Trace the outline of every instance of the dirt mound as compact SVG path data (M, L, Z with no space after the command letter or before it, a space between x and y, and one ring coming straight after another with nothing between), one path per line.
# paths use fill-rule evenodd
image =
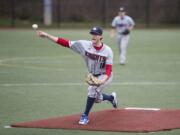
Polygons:
M95 112L92 112L89 117L90 121L88 125L79 125L78 123L80 116L80 114L62 117L50 118L46 119L27 122L15 123L10 126L14 127L33 128L46 128L51 129L49 128L58 129L88 130L97 131L105 131L122 132L120 131L129 132L152 132L164 130L168 130L180 128L180 110L156 110L126 109L115 109L111 110L107 110Z

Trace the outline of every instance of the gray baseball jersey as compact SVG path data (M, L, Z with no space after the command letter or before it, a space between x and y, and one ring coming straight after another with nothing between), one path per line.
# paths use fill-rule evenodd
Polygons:
M112 27L115 27L117 31L118 34L121 34L124 30L133 25L134 27L135 23L132 18L126 15L123 17L123 18L119 16L117 16L113 19L112 23Z
M78 40L80 41L70 41L70 48L74 51L80 54L84 59L89 72L95 75L100 74L105 74L105 65L108 64L112 65L113 61L113 53L111 49L111 48L104 44L103 43L103 47L98 52L93 46L92 41L82 40Z

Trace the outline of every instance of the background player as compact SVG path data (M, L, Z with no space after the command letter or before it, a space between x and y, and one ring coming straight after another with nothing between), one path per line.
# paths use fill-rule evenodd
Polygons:
M114 37L115 30L116 28L117 34L117 43L119 50L119 61L121 65L124 65L126 62L126 51L128 44L128 40L129 42L130 35L129 35L131 30L132 30L135 24L132 18L131 17L126 15L126 11L124 7L120 7L119 11L119 15L114 18L112 22L111 38L112 37Z
M91 109L94 103L99 103L102 101L107 100L112 103L113 107L117 109L117 101L116 94L114 91L111 95L107 95L103 93L102 94L102 90L110 84L112 80L113 75L112 74L113 54L112 49L102 42L102 36L103 32L101 28L97 26L94 26L90 31L91 36L92 34L92 40L90 41L85 40L71 41L68 40L60 37L56 37L52 35L46 33L42 31L37 31L38 36L52 40L54 42L63 46L71 49L82 56L84 59L87 66L88 72L92 74L97 77L100 81L100 85L96 86L89 85L88 88L88 93L86 105L85 110L81 117L79 121L79 124L86 125L89 121L88 116Z

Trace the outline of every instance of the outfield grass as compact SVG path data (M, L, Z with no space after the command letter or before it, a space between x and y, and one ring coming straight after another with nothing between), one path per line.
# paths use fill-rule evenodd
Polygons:
M84 82L84 78L86 71L85 66L80 56L74 53L69 49L63 48L47 40L43 40L37 37L34 31L30 30L20 30L16 29L12 30L4 30L0 30L0 135L71 135L110 135L108 134L117 135L152 134L151 133L101 132L85 131L52 129L27 129L19 128L5 129L4 126L17 122L27 121L74 114L81 113L84 109L87 91L86 92L87 86ZM114 75L113 84L105 92L110 93L115 90L118 94L119 103L120 107L142 107L165 108L180 108L180 30L136 30L132 33L127 55L128 63L124 66L120 66L118 63L118 53L115 40L109 38L109 31L105 29L104 38L104 42L111 46L114 52L114 64L113 69ZM71 40L84 39L90 39L88 32L88 30L44 30L50 33L58 36L62 36ZM180 134L180 129L175 130L152 133L154 134L159 135L176 135ZM111 108L111 105L107 103L103 103L94 106L93 111L107 109Z

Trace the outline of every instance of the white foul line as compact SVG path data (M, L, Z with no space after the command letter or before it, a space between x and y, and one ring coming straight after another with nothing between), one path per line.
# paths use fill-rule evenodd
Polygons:
M8 129L9 128L13 128L10 126L4 126L4 128Z
M22 86L22 87L25 86L79 86L88 85L85 83L71 82L67 83L63 82L65 83L61 82L63 83L4 83L0 84L1 87L10 87L19 86L17 87ZM116 86L125 85L125 86L134 85L176 85L180 84L180 83L176 82L114 82L110 85Z

